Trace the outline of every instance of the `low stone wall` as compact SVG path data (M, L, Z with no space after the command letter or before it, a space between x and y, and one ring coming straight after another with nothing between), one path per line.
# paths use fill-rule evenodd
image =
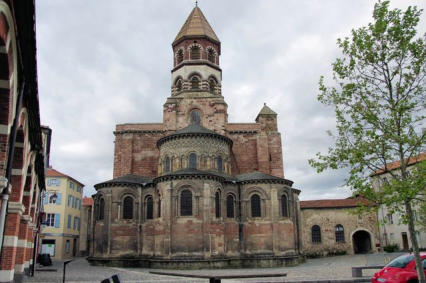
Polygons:
M130 258L120 257L122 258L111 258L89 257L87 259L91 265L99 266L132 267L136 267L160 269L219 269L228 268L267 268L289 266L295 266L305 261L305 257L301 255L295 255L291 256L255 256L235 258L223 258L201 259L192 258L170 259L157 259L144 257Z

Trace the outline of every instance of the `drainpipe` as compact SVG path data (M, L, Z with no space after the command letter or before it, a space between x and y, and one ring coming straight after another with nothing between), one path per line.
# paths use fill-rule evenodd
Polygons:
M14 155L15 146L18 126L19 122L19 115L21 108L24 94L25 86L25 80L21 84L20 90L18 94L16 113L10 133L9 142L10 147L9 147L5 179L0 180L0 187L2 190L2 202L0 220L0 257L2 253L2 249L4 238L4 229L7 211L9 195L11 190L10 189L10 184L8 184L8 180L11 180Z
M10 191L10 187L8 185L8 179L3 177L0 177L0 190L3 192L2 197L2 202L0 216L1 214L0 221L0 254L1 254L3 242L4 235L5 217L6 217L8 200Z

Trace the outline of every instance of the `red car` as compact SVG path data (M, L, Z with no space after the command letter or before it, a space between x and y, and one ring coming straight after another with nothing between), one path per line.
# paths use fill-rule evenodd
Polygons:
M413 254L406 254L398 257L394 259L381 270L374 274L371 281L373 283L379 283L384 282L389 283L412 283L419 282L418 280L414 256ZM421 253L420 255L422 262L423 270L426 276L426 253Z

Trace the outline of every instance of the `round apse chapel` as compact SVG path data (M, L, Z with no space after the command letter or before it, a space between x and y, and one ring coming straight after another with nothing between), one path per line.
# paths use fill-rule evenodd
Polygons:
M193 123L188 126L172 134L158 140L157 145L159 150L158 175L169 174L184 168L204 170L220 173L231 174L231 169L230 154L232 146L232 140L225 136L216 133L203 127L197 123Z

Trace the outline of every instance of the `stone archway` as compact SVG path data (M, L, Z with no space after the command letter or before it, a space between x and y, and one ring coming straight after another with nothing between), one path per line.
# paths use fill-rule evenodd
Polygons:
M361 254L370 252L372 250L371 243L371 238L370 233L364 230L360 230L355 232L352 236L352 240L354 252L356 254Z

